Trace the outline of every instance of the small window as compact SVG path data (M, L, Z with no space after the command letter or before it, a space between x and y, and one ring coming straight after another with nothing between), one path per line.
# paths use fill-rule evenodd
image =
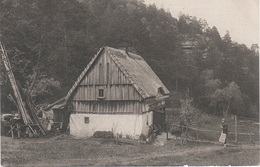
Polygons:
M162 95L166 94L165 93L165 92L162 87L159 87L158 89L158 93Z
M85 124L89 124L89 117L84 117L84 120Z
M98 94L99 99L100 98L104 98L104 89L102 88L100 88Z

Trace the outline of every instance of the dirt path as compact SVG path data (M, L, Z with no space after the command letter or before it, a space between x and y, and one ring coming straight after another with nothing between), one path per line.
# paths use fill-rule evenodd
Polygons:
M70 166L74 165L83 166L118 166L141 165L193 165L244 165L249 164L250 166L253 162L254 166L260 163L242 160L244 159L240 157L252 156L249 153L254 154L256 153L251 151L256 149L256 145L247 145L231 146L227 148L223 148L222 146L218 145L212 145L214 146L201 147L189 148L185 148L180 150L159 152L155 152L148 154L138 154L128 157L115 156L114 158L109 157L105 157L93 159L85 158L87 159L69 159L61 161L60 160L54 161L49 161L48 164L44 163L31 164L23 165L18 166L39 166L43 167L48 166ZM245 162L241 164L236 158L240 159ZM229 159L224 159L223 157L227 158L227 154ZM233 156L230 156L231 151ZM259 151L259 145L258 147L258 153ZM244 152L246 154L240 154Z
M163 152L158 153L154 153L138 156L140 157L131 158L127 158L123 160L112 160L105 163L107 164L111 164L115 163L115 162L122 165L128 165L129 163L134 164L135 164L141 161L144 161L152 159L159 159L163 157L173 157L186 156L190 154L193 154L194 152L205 153L212 151L218 150L221 148L218 146L212 146L214 147L200 148L194 148L186 150L171 151L167 151L162 153ZM100 164L96 164L99 166L100 165L104 165L104 163L102 161Z
M56 166L120 166L143 165L147 166L154 165L162 165L166 166L179 165L183 166L187 164L192 166L211 165L259 165L259 145L255 144L235 145L229 145L229 147L225 148L219 144L202 142L189 142L181 146L177 141L171 140L164 145L142 144L134 143L131 145L126 145L126 143L119 145L112 142L99 141L92 139L76 140L69 137L60 139L56 138L44 139L26 139L12 140L11 138L3 137L1 142L2 144L2 161L10 166L22 166L26 167L35 166L45 167Z
M183 159L180 157L186 157L195 154L199 156L204 155L208 155L214 153L218 151L222 151L225 149L228 153L228 149L239 149L248 150L255 149L256 146L248 146L250 145L242 146L234 146L234 145L228 148L223 148L222 146L216 145L214 146L208 146L204 148L202 147L191 148L183 150L170 151L160 152L156 152L149 154L138 155L138 157L134 157L121 159L120 158L109 160L102 161L96 164L97 166L104 165L124 165L122 166L129 165L142 165L144 161L145 162L148 163L154 160L158 160L156 161L161 162L160 160L167 158L168 160L171 159L178 159L176 158ZM181 162L181 165L185 165L185 163L186 162ZM175 164L163 164L165 165L177 165ZM187 161L186 163L189 164Z

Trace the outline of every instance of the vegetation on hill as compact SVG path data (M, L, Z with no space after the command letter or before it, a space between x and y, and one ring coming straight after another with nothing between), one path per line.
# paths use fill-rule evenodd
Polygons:
M0 22L1 26L1 42L5 45L11 61L16 78L23 90L27 92L31 100L37 105L52 102L64 96L72 85L80 73L99 49L103 46L109 46L117 48L127 47L131 51L141 55L148 63L171 91L185 92L188 90L196 105L203 110L215 113L229 112L244 115L248 114L255 108L258 112L259 98L259 60L258 45L253 45L250 49L246 45L233 42L228 32L222 38L215 26L209 27L206 21L182 13L178 19L171 16L171 14L162 9L158 9L155 5L146 6L141 0L83 0L79 1L73 0L1 0ZM12 110L12 106L8 95L12 93L7 78L2 68L2 111ZM182 44L187 42L195 47L191 56L186 56L182 49Z

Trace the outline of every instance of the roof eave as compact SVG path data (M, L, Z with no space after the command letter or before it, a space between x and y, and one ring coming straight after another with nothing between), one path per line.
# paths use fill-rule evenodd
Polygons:
M65 97L62 98L50 104L42 109L44 111L48 110L52 108L56 105L60 103L64 100L65 100Z
M158 96L151 96L143 100L146 102L161 101L165 100L169 100L170 96L169 98L169 94L164 94L166 95Z

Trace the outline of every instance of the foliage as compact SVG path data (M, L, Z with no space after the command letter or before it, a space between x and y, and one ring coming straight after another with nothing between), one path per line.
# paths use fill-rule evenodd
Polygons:
M42 76L42 77L36 79L35 84L32 89L29 95L30 99L34 101L37 100L44 100L42 99L36 99L38 98L42 98L54 95L55 91L59 90L61 87L60 82L55 80L53 79L55 78L47 78L46 76ZM31 86L29 82L27 82L29 88L29 84ZM28 87L27 91L29 89ZM32 80L27 80L30 81Z
M105 45L117 48L127 47L143 57L169 89L181 92L185 92L188 88L196 104L201 108L207 109L211 107L209 96L217 89L221 90L229 83L234 81L239 88L242 95L248 98L242 98L243 102L247 101L245 106L259 105L259 58L258 45L254 44L251 48L233 41L228 31L222 39L216 26L209 27L206 21L186 14L180 14L179 18L173 18L170 13L158 8L154 5L146 6L141 0L112 0L108 1L102 0L58 0L54 1L46 0L1 0L0 22L1 26L1 41L6 47L13 69L16 78L22 88L30 93L36 104L49 103L64 96L72 85L80 73L89 62L98 49ZM6 96L12 92L8 83L4 81L2 92L3 101L7 103ZM181 46L185 43L193 45L191 54L186 54ZM5 80L5 75L2 69L2 80Z
M191 126L193 122L194 114L195 113L197 109L193 106L192 101L193 103L193 98L191 98L187 93L185 97L186 98L184 98L180 100L181 104L180 116L181 120L180 118L180 124L186 126Z
M222 89L218 89L213 93L211 95L211 101L210 105L222 110L224 116L228 116L227 115L229 108L239 110L243 110L244 105L243 102L242 95L238 85L234 82L231 82L228 86ZM236 105L236 109L235 107Z
M212 80L207 80L205 84L205 89L206 95L209 95L220 88L221 86L221 81L218 79L210 79Z

